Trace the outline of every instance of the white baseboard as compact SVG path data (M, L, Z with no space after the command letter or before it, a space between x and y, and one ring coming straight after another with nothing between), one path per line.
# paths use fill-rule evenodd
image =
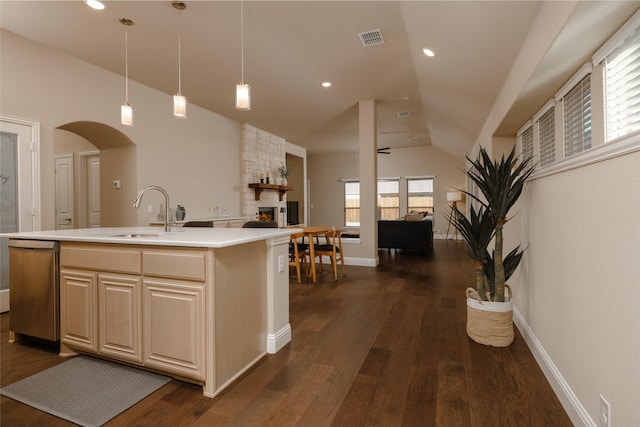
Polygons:
M267 334L267 353L273 354L279 351L283 347L290 342L292 337L291 328L290 324L288 324L282 328L274 334Z
M461 235L449 234L448 236L445 234L434 234L434 240L457 240L462 241L464 240L462 236Z
M518 309L514 305L513 310L515 324L525 340L529 348L568 415L572 422L575 426L596 427L598 426L590 416L556 366L551 358L535 335Z
M345 265L357 266L372 267L376 267L378 263L376 259L360 258L355 258L345 257L344 262L345 260Z
M8 289L0 291L0 313L8 312L10 308L10 291L11 290Z

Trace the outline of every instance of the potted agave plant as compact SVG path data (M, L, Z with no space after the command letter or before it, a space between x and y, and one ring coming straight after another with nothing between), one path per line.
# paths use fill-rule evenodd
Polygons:
M472 206L468 218L455 207L452 222L468 244L476 269L476 288L467 288L467 333L474 341L484 344L502 347L510 345L514 338L513 324L512 297L511 290L505 282L516 269L522 257L520 245L503 257L503 228L508 219L508 214L521 195L525 182L536 169L530 157L519 161L514 148L508 156L502 156L501 160L492 161L485 149L481 148L477 158L473 160L467 157L470 165L465 174L477 185L479 195L464 191L470 197L481 205L477 210ZM490 254L488 247L493 239L495 248Z

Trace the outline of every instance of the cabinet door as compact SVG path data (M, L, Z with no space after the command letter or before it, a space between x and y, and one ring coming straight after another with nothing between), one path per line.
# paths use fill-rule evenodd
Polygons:
M61 317L60 322L62 342L70 347L94 353L98 351L97 308L97 273L75 270L61 270L60 275L60 311Z
M204 283L161 279L143 278L143 316L144 366L199 380L205 380L204 352L205 336Z
M141 314L141 276L106 274L100 273L98 279L99 322L99 353L106 356L135 363L142 363Z

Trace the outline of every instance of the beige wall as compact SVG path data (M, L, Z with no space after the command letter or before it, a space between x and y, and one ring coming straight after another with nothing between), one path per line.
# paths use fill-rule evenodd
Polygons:
M132 209L131 204L138 190L147 185L159 185L166 189L171 197L170 203L173 208L179 203L187 208L187 218L210 217L215 206L226 207L229 215L238 215L240 207L239 123L189 104L188 120L174 119L171 114L171 96L130 81L130 101L135 111L135 127L126 127L119 124L119 107L123 101L124 79L120 76L29 41L2 30L0 92L2 96L2 114L40 122L40 145L42 230L54 229L53 141L56 128L75 121L102 123L120 131L135 144L135 160L120 165L109 173L109 181L103 184L104 192L112 192L111 179L121 179L122 191L111 194L113 205L101 207L109 219L104 225L128 225L145 224L156 217L159 204L164 202L159 193L146 195L139 210ZM114 161L122 161L124 152L113 152ZM154 205L154 214L147 213L147 204ZM119 210L110 214L110 208Z
M598 420L598 397L601 393L611 403L614 425L635 425L640 418L640 409L637 404L640 399L640 311L637 306L640 296L640 254L640 151L635 153L535 180L531 183L523 199L519 234L527 250L518 274L513 282L516 305L540 343L572 390L594 420Z
M599 396L603 395L611 405L613 426L637 425L640 415L640 363L640 310L636 307L640 297L640 271L638 267L640 247L640 143L637 137L634 143L625 145L627 153L595 161L530 180L520 201L512 213L516 214L505 228L505 250L520 242L527 248L520 266L509 282L514 290L515 321L575 425L597 425L599 421ZM492 134L520 92L566 18L574 9L576 2L546 2L484 126L473 152L481 145L498 156L507 145L504 139L492 139ZM594 147L609 149L600 141L593 141Z
M447 222L446 215L450 209L446 199L446 192L458 188L465 188L465 178L463 172L463 163L434 147L416 147L403 149L392 149L390 155L378 155L378 177L435 176L435 210L434 227L441 233L446 232ZM323 153L321 154L309 154L308 172L310 183L311 225L333 225L337 227L344 227L344 184L341 179L358 179L358 153ZM357 245L349 245L345 257L363 257ZM460 209L464 209L463 203Z

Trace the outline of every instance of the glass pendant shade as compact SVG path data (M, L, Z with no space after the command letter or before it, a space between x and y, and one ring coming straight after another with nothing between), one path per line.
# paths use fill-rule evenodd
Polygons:
M181 93L177 93L177 94L173 96L173 115L178 118L187 118L187 102L186 98Z
M236 109L242 111L247 111L251 109L251 97L250 92L251 88L249 84L240 83L242 84L237 84L236 89Z
M121 106L121 124L124 125L129 126L133 126L133 108L127 103L126 103Z

